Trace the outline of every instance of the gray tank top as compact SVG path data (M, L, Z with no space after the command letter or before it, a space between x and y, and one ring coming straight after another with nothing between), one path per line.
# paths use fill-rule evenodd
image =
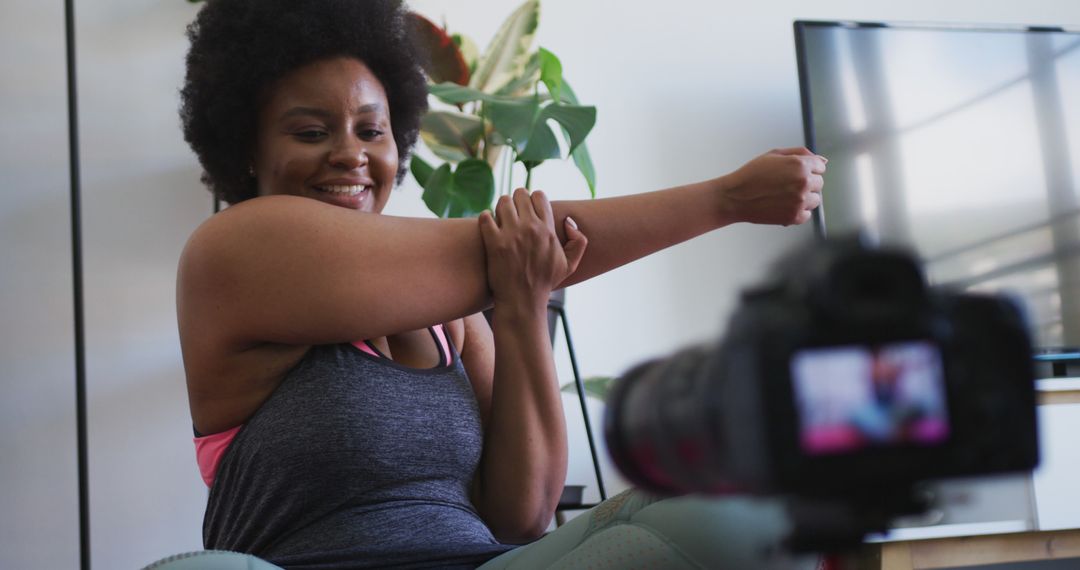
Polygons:
M468 489L481 456L482 436L476 400L459 357L451 352L453 362L430 369L413 369L367 354L349 344L314 346L235 437L221 461L209 497L203 528L205 548L249 552L283 567L302 569L387 568L472 568L514 547L496 541L468 499Z

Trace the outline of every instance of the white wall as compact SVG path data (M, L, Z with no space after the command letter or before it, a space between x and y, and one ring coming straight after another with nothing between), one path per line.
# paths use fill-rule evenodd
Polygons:
M209 211L209 196L199 187L197 164L181 140L176 113L186 42L181 33L197 9L183 0L83 0L78 3L85 225L93 563L98 568L135 568L167 554L198 548L205 493L194 463L173 310L172 274L185 237ZM1070 0L911 2L839 0L722 3L675 0L648 5L577 0L546 0L537 41L561 57L566 75L583 101L599 106L599 121L590 142L601 197L633 193L720 175L768 148L802 144L791 22L796 18L940 21L1080 25L1080 5ZM767 264L784 249L811 236L809 229L735 226L572 288L568 302L576 349L584 375L615 374L642 359L719 333L740 288L758 278ZM36 483L24 469L17 484L0 490L5 520L41 520L36 526L68 545L76 510L72 490L44 477ZM483 45L516 3L490 0L415 0L415 9L466 33ZM5 475L12 459L51 453L58 468L75 469L68 447L42 437L56 431L55 411L0 425ZM59 567L29 532L9 534L7 526L0 538L0 567ZM5 192L30 192L44 167L25 167L40 151L5 137L5 151L21 156L5 174ZM586 190L572 166L546 165L536 172L536 185L557 198L580 198ZM5 75L0 110L26 100L7 88L48 74L54 80L63 71L23 65ZM0 391L5 411L35 402L31 385L5 376ZM390 212L426 215L411 180L391 202ZM0 341L25 338L40 325L28 318L16 323L0 317ZM589 482L589 468L578 441L571 479ZM17 26L3 26L3 46L31 44ZM2 220L20 219L25 210L10 198L0 205ZM54 502L16 501L17 496L46 495L53 488ZM31 50L5 49L5 58L33 58ZM21 303L4 287L4 310ZM65 181L48 179L51 191L63 196ZM67 163L61 149L53 149L55 169ZM16 254L4 250L3 272ZM9 4L4 4L2 19L10 24ZM69 332L55 337L60 344L70 342Z
M792 25L795 19L943 22L1080 26L1080 4L1069 0L1037 0L1029 2L986 1L776 0L757 2L710 2L678 0L644 4L550 0L542 3L537 43L561 57L565 76L583 103L598 106L598 122L587 143L598 172L598 196L630 194L704 179L729 172L769 148L803 145L802 127ZM738 224L571 288L566 301L582 375L616 375L646 357L666 354L681 346L720 335L741 289L759 279L779 252L813 236L808 225L792 229ZM412 8L484 45L517 3L467 0L412 0ZM555 198L576 199L588 192L572 165L545 164L534 172L534 185ZM575 483L592 483L591 466L583 445L574 446L569 479ZM391 208L423 215L419 200L392 201ZM568 421L574 422L578 412L574 401L567 400ZM415 197L419 192L410 179L401 192ZM563 365L560 376L570 380L569 368ZM608 467L605 477L618 478Z
M0 121L6 130L0 138L0 285L0 568L68 568L79 563L76 459L71 239L67 184L68 177L66 105L62 7L61 3L27 2L18 6L0 5Z
M95 568L136 568L172 552L201 549L201 524L206 492L195 465L175 314L175 274L180 251L191 231L210 214L212 201L198 181L201 170L181 136L177 111L187 43L183 31L198 9L183 0L82 0L77 3L77 22L84 234L91 533L92 560Z
M1080 25L1080 4L1067 0L1008 2L916 0L904 3L866 0L729 2L674 0L640 5L552 0L543 3L537 42L561 57L565 74L583 103L598 106L598 122L588 142L598 174L598 196L630 194L725 174L759 153L774 147L802 145L803 138L791 21L798 19L846 19ZM617 373L638 360L719 333L739 289L757 278L780 251L812 236L808 226L786 229L743 225L727 229L572 288L567 299L585 375ZM516 3L463 0L413 0L414 9L467 34L483 46ZM545 189L553 198L577 199L587 192L572 165L545 165L534 172L534 187ZM418 200L399 200L390 207L418 213L423 212ZM410 179L401 192L415 197L419 192Z

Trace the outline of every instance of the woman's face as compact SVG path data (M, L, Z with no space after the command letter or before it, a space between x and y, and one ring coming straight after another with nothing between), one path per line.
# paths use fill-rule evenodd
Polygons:
M284 194L308 197L346 208L378 213L384 208L394 184L398 166L397 146L392 134L387 96L381 83L367 66L359 60L343 57L315 62L291 72L274 84L259 112L256 151L253 166L260 195Z

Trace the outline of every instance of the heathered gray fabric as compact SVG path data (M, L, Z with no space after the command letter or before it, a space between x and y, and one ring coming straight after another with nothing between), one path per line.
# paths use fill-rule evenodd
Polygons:
M344 344L313 347L237 435L222 459L209 498L203 528L205 548L247 552L289 569L400 568L471 568L513 547L498 543L470 504L467 490L481 456L482 436L476 402L467 376L455 354L453 365L424 370L407 368Z

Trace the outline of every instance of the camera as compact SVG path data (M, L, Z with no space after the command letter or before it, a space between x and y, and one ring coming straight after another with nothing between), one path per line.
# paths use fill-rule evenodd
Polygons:
M883 529L889 518L926 508L917 491L921 483L938 479L1032 470L1038 461L1032 349L1021 309L1008 297L964 293L929 286L917 257L905 249L872 247L857 237L817 242L781 258L762 283L745 291L721 339L634 367L614 383L604 421L605 436L615 465L638 487L666 494L702 493L784 495L802 499L802 504L841 506L854 516L848 535Z

